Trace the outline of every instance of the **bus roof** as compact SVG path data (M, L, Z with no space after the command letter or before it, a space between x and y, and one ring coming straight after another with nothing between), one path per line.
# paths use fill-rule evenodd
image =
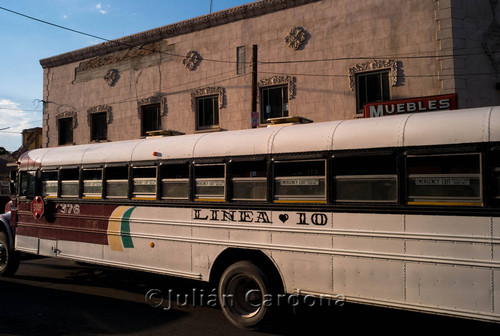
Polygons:
M94 144L45 148L33 150L22 155L20 159L20 169L34 169L38 167L53 167L120 162L151 161L173 159L183 159L287 153L359 149L405 147L435 145L476 143L492 141L500 141L500 106L438 112L421 113L362 119L278 126L234 131L205 133L167 137L154 137L143 139Z

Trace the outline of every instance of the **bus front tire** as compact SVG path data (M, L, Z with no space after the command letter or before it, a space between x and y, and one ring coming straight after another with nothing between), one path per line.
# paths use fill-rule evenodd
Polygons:
M0 232L0 275L5 276L11 276L15 274L20 264L20 257L18 253L14 251L9 248L9 242L5 233L6 232Z
M260 267L249 261L240 261L229 266L224 272L220 278L218 292L220 305L224 314L229 321L236 326L243 329L256 329L262 326L274 316L276 309L273 305L272 299L274 294L274 290L271 279L269 279Z

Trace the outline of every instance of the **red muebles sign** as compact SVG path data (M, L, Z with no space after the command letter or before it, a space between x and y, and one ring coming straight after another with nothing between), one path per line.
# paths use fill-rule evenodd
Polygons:
M408 99L388 101L373 103L369 103L364 106L364 117L368 118L399 114L408 113L413 113L446 110L458 109L457 94L448 94L446 95L442 95Z

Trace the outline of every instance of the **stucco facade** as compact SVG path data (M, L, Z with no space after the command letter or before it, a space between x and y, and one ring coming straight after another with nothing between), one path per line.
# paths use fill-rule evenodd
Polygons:
M44 71L44 97L43 144L47 147L61 145L60 120L70 120L73 133L67 144L79 144L92 142L92 116L96 113L103 115L107 129L102 141L114 141L139 138L145 135L141 131L142 106L159 106L159 129L170 129L186 133L222 131L266 126L263 102L264 88L283 87L288 115L305 117L316 122L362 117L357 101L358 74L387 71L389 90L385 93L392 100L457 93L459 108L500 105L500 57L498 48L500 12L496 0L371 0L363 1L341 0L264 0L151 30L112 41L40 60ZM198 119L199 97L212 97L218 113L217 120L210 119L206 128Z

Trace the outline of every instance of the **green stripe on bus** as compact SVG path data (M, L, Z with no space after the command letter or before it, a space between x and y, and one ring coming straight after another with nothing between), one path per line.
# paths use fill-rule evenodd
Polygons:
M132 207L126 211L123 216L121 220L121 237L124 249L125 248L132 248L134 247L130 233L130 217L133 211L136 207Z

